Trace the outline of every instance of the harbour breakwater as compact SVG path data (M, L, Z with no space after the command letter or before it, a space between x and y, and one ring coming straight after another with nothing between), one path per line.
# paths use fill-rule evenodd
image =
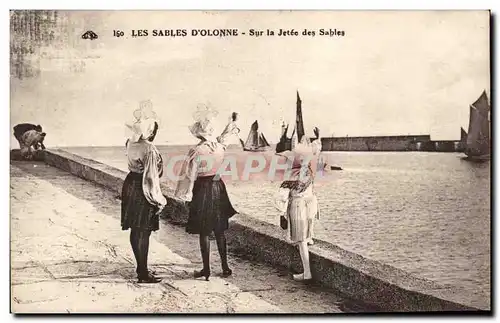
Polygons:
M443 286L425 279L418 278L403 271L363 257L323 241L318 241L310 250L313 276L318 283L335 289L353 298L369 304L375 305L388 311L437 311L490 309L471 303L466 291L450 286ZM291 262L294 270L300 270L300 261L297 250L285 240L283 231L276 225L264 222L244 214L239 214L231 219L228 235L228 241L232 249L252 255L255 259L279 266L287 266ZM77 176L104 186L113 191L119 193L126 173L113 167L60 150L48 150L43 153L43 158L47 164L57 167ZM169 187L162 187L169 204L162 216L168 221L183 225L187 218L186 209L177 201L173 199Z
M463 152L464 148L461 141L445 140L431 140L430 135L404 135L400 136L377 136L355 137L327 137L321 138L323 151L393 151L397 152L408 151L439 152Z

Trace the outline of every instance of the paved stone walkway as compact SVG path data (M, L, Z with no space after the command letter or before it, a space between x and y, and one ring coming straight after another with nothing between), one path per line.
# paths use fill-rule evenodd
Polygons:
M215 276L220 270L216 248L212 247L212 275L209 282L192 278L192 270L201 268L196 237L185 234L182 229L162 223L162 229L151 237L149 261L150 265L164 280L159 284L137 284L135 276L135 261L129 244L128 233L119 228L119 202L110 191L39 162L11 162L11 312L16 313L287 313L363 311L361 307L333 293L291 281L276 270L267 266L231 256L230 263L235 273L232 277L224 279Z

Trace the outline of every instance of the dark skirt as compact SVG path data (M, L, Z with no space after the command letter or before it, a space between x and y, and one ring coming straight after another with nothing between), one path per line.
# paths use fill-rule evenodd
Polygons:
M127 176L122 187L121 212L121 222L122 230L133 229L140 230L155 231L159 229L159 216L156 214L157 208L149 203L145 197L143 192L142 183L143 174L131 172Z
M228 219L237 213L230 202L224 182L217 176L198 177L194 184L193 191L193 197L189 207L189 216L186 231L192 234L201 234L208 235L213 232L217 233L221 233L228 229Z

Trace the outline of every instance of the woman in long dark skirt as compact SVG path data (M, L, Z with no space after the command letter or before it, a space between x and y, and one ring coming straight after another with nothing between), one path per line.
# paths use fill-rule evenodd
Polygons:
M147 263L148 259L149 243L151 232L159 230L159 215L165 207L167 202L160 189L160 178L163 172L163 164L161 156L157 149L152 143L158 131L158 122L151 118L141 118L131 128L135 134L128 140L126 145L128 161L128 167L130 171L125 180L122 188L121 221L122 230L131 229L130 241L137 264L138 283L159 283L161 279L154 276L154 272L149 271Z
M194 123L190 128L191 133L201 141L190 150L181 170L180 177L176 191L176 197L184 201L192 201L189 205L189 216L186 231L191 234L198 234L204 269L194 272L194 278L204 277L208 282L211 272L209 259L210 253L210 246L209 235L214 232L222 267L222 277L229 277L232 273L227 260L227 248L225 232L228 228L228 221L236 212L229 199L224 182L216 173L223 161L226 147L222 142L229 133L220 138L220 142L212 136L213 129L208 119Z

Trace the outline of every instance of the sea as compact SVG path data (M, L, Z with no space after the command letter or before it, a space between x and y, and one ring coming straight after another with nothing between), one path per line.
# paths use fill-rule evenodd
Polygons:
M440 284L459 287L471 294L475 303L490 304L490 235L491 229L490 198L490 162L474 163L464 160L462 154L455 153L407 152L321 152L329 165L340 166L342 170L328 172L315 182L315 189L320 203L321 217L314 227L315 237L371 259L388 264L420 277L435 281ZM279 212L273 207L273 201L282 178L269 178L266 168L248 180L224 178L230 198L238 211L279 226ZM128 171L124 147L72 147L64 150ZM226 156L236 157L238 167L246 160L260 153L269 163L274 151L259 153L244 152L238 147L229 148ZM159 146L166 165L170 157L187 153L189 146ZM169 186L175 185L167 181Z

